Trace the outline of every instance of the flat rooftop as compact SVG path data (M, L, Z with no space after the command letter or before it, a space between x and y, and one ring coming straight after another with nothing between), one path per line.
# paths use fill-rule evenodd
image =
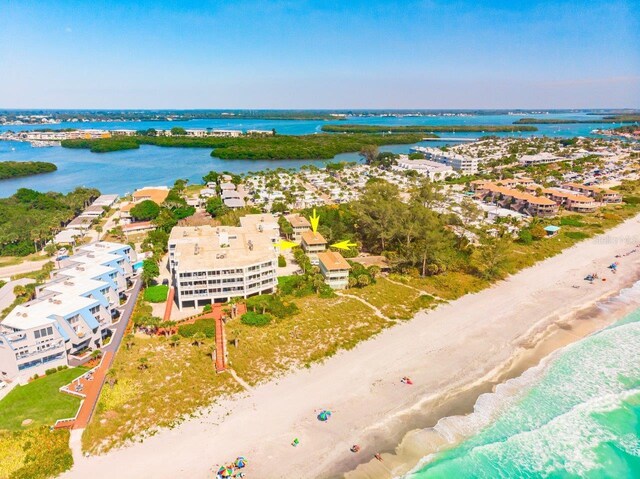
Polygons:
M2 322L2 324L19 329L28 329L52 323L54 316L59 316L66 317L74 314L83 309L92 307L99 304L98 300L67 294L57 294L46 298L38 299L32 301L16 307Z
M251 215L246 215L240 218L240 223L242 228L246 228L248 232L259 232L272 230L273 231L279 231L279 225L277 219L271 214L249 214Z
M112 273L117 272L115 268L98 264L73 264L70 266L53 272L55 276L61 275L76 278L94 278Z
M78 279L74 278L74 279L57 280L47 284L41 289L46 292L46 291L63 294L69 294L82 295L110 286L106 283L95 279L85 278Z
M175 270L182 271L201 271L210 269L233 268L243 267L260 262L274 260L277 256L271 234L257 232L248 232L247 228L237 227L215 227L207 225L196 227L174 227L171 233L169 244L174 246L174 257L178 264Z

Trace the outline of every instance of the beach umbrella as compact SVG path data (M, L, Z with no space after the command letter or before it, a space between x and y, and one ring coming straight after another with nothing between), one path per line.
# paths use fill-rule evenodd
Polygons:
M235 466L238 468L243 468L245 467L247 463L246 459L242 456L240 456L236 459L235 464Z
M326 410L324 410L320 412L320 413L317 417L318 420L323 421L323 422L328 420L331 415L331 412Z
M220 477L231 477L232 473L233 475L233 470L227 467L221 466L218 471L217 475Z

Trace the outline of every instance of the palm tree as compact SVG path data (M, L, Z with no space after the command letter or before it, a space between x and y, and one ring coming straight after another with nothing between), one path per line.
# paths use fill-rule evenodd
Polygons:
M368 271L372 278L375 279L379 276L381 271L380 267L374 265L370 267L369 267Z
M192 344L193 344L198 347L206 340L206 335L202 332L196 332L192 338Z
M169 338L169 342L171 346L172 347L176 347L179 345L181 338L179 335L175 334Z
M164 334L165 337L169 337L170 333L172 332L172 328L176 325L176 321L163 321L159 323L159 327L164 329L163 330Z
M91 358L94 359L98 359L102 357L103 353L100 349L95 349L91 354Z
M144 357L142 357L138 359L138 369L142 371L143 370L145 370L149 368L149 363L148 358Z
M133 345L135 344L134 341L135 338L133 334L130 333L125 336L125 345L127 350L130 350Z
M116 384L118 380L117 377L117 371L112 368L107 371L106 375L107 383L112 387Z

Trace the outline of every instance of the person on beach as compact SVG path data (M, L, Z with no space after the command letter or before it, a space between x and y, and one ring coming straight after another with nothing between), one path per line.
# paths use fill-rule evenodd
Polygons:
M375 453L377 454L374 454L374 456L378 461L382 462L383 460L383 459L379 453Z
M360 451L360 446L356 444L350 448L350 450L351 452L356 453Z

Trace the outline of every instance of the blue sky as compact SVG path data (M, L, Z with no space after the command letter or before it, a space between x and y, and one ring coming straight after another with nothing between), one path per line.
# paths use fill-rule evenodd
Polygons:
M0 108L519 108L640 107L640 1L435 1L203 1L61 1L0 0Z

